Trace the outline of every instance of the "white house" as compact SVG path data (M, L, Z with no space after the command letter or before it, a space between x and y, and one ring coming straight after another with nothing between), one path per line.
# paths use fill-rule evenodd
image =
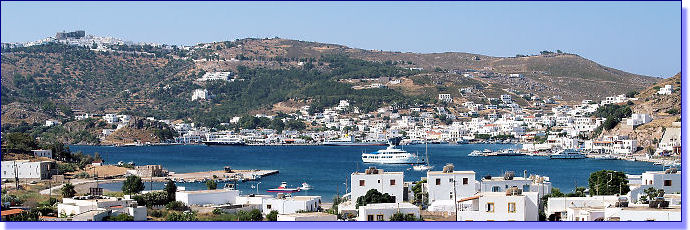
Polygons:
M218 80L222 80L226 81L230 79L229 78L230 72L207 72L200 78L196 80L199 81L205 81Z
M658 94L661 95L669 95L673 93L673 86L671 85L665 85L664 87L659 89Z
M677 154L680 154L680 148L682 139L681 138L681 126L680 122L674 122L672 127L667 127L658 146L657 153L668 152Z
M337 215L325 213L323 212L308 212L304 213L299 213L283 214L279 214L277 218L277 221L337 221Z
M551 193L552 186L549 177L542 176L536 175L531 175L527 178L523 177L514 177L514 173L508 172L502 177L486 177L481 179L480 186L480 192L504 192L508 189L513 187L517 187L526 192L536 192L539 198Z
M443 206L449 206L441 204L449 204L455 207L452 201L457 199L471 196L475 194L477 190L477 184L475 178L475 171L454 171L454 167L451 163L443 167L443 171L427 171L427 186L430 205L430 209L439 211L443 210L447 211L447 207L440 207Z
M143 206L138 206L136 200L119 197L93 196L78 196L80 197L67 198L63 198L63 202L58 204L58 212L60 215L77 216L83 213L95 210L102 209L109 210L113 216L125 213L133 217L135 221L145 221L147 216L147 209Z
M395 198L396 202L403 202L403 184L404 172L386 172L382 169L378 169L373 166L367 169L366 169L364 173L357 172L351 173L351 200L356 201L360 196L364 196L370 189L375 189L381 193L386 193Z
M364 206L360 206L358 210L358 214L357 221L389 221L392 216L397 213L401 213L405 215L409 215L418 218L420 217L420 208L410 203L376 203L374 204L368 204Z
M215 190L208 190L186 191L177 191L175 195L175 199L188 205L195 205L199 206L211 204L215 205L226 204L231 204L235 203L236 199L239 195L240 191L232 189L219 189Z
M52 158L52 150L50 149L45 150L43 149L40 149L36 150L32 150L33 153L35 157L43 157Z
M117 122L119 122L119 117L115 114L105 114L103 117L104 120L109 124Z
M321 196L277 196L279 197L264 199L263 202L262 209L264 214L267 214L274 210L281 214L287 214L296 213L300 211L314 212L318 210L321 204Z
M206 89L198 89L194 90L191 100L193 101L196 100L204 100L208 98L209 97L208 90Z
M572 212L573 208L577 208L581 209L585 208L592 209L603 209L603 208L615 205L615 203L619 201L619 196L609 195L611 196L603 196L581 197L552 197L548 198L547 205L545 212L546 216L548 217L552 215L556 219L564 220L568 220L571 215L576 215ZM571 210L569 214L569 209Z
M522 78L524 77L523 74L514 73L510 73L512 74L509 74L509 78Z
M539 206L538 195L536 192L522 192L521 189L515 188L505 192L483 192L476 196L466 198L458 200L461 204L457 213L457 221L538 221Z
M635 205L637 206L623 207L613 207L605 208L604 216L604 220L609 221L681 221L682 214L680 205L676 206L671 206L667 208L650 208L646 205Z
M636 203L639 201L640 197L645 195L644 190L651 187L658 189L663 189L666 194L681 193L682 187L681 171L678 171L674 169L669 169L665 171L648 171L639 175L627 175L629 179L630 192L628 194L632 203Z
M512 101L512 96L508 94L504 94L500 96L501 101L504 103L511 103Z
M51 126L61 124L61 122L57 120L52 119L50 120L46 120L44 126L50 127Z
M439 94L438 97L440 101L447 102L452 102L452 98L450 94Z
M16 175L20 179L50 179L52 175L55 171L57 167L54 162L49 161L45 161L33 162L26 160L18 160L16 161L2 161L1 164L2 175L2 179L15 179Z
M648 123L652 121L652 117L647 114L632 114L632 116L631 117L626 119L626 124L629 126L636 126Z

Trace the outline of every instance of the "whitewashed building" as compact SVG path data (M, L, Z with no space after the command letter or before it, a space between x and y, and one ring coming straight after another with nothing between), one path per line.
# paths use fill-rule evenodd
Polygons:
M59 215L76 216L86 212L102 209L111 211L110 215L115 216L124 213L128 214L134 218L134 221L145 221L147 218L147 211L146 207L137 205L136 201L132 199L117 197L95 196L79 196L81 197L63 198L62 202L57 205Z
M278 214L277 221L337 221L337 215L321 212L308 212L304 213L300 213L282 214Z
M619 196L611 195L605 196L579 197L552 197L548 198L547 205L545 212L547 217L553 216L552 217L558 220L567 220L570 218L574 220L576 215L572 210L577 209L603 209L607 207L615 205L619 200ZM569 209L571 210L569 213Z
M209 94L207 89L197 89L193 92L191 100L193 101L198 100L205 100L209 98Z
M441 207L450 205L454 207L455 206L452 201L461 198L472 196L477 192L477 184L474 171L455 171L453 164L448 164L443 169L443 171L427 171L427 186L430 205L430 209L437 211L447 211L449 207Z
M631 117L626 119L626 124L629 126L637 126L651 122L652 120L651 116L650 116L647 114L632 114L632 116Z
M42 157L53 158L52 150L50 149L39 149L37 150L32 150L34 157Z
M640 199L640 197L645 196L644 190L651 187L657 189L663 189L666 194L681 193L682 187L682 176L681 171L673 169L669 169L665 171L648 171L639 175L627 175L629 181L630 191L628 194L632 203L637 203Z
M267 214L274 210L281 214L287 214L296 213L299 211L313 212L318 211L321 204L321 196L290 196L284 197L279 195L278 197L274 198L263 199L262 209L264 214Z
M373 166L367 169L366 169L364 173L357 172L351 173L351 200L355 201L360 197L365 195L369 190L374 189L382 193L386 193L395 198L396 202L403 202L403 184L404 172L386 172L382 169L378 169Z
M539 206L538 195L536 192L522 192L521 189L514 189L507 192L483 192L476 196L460 199L459 202L461 203L456 217L458 221L538 221Z
M196 80L199 81L206 81L219 80L223 80L225 81L229 80L230 72L207 72L200 78Z
M232 189L219 189L215 190L208 190L186 191L177 191L175 195L175 199L188 205L195 205L199 206L211 204L215 205L226 204L231 204L235 203L236 199L239 195L240 191Z
M504 192L512 187L516 187L520 189L525 192L536 192L540 198L551 193L552 187L549 177L536 175L531 175L527 178L523 177L515 177L512 172L508 172L501 177L485 177L481 179L479 191L484 192Z
M368 204L364 206L359 207L358 211L357 221L389 221L392 216L397 213L401 213L405 215L413 216L416 218L420 218L420 208L410 203L376 203L374 204Z
M673 93L673 86L671 85L665 85L665 86L659 89L658 94L661 95L669 95Z
M54 162L50 161L43 161L33 162L26 160L18 160L16 161L2 161L1 164L2 175L2 179L14 179L17 175L19 179L50 179L55 172L56 174L57 167Z
M439 94L438 97L439 100L445 102L452 102L453 100L450 94Z

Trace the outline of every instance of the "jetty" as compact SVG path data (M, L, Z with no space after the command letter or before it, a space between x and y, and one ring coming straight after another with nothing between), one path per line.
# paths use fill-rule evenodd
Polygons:
M258 169L246 170L238 170L226 168L226 170L208 171L199 172L183 173L176 173L172 172L167 176L174 181L181 182L199 182L208 180L229 181L248 181L257 180L263 177L280 173L278 170L262 170Z

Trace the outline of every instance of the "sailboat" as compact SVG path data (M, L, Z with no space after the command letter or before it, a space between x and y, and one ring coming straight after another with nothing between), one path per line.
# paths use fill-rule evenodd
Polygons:
M429 164L428 151L428 141L425 140L425 164L421 164L415 165L413 166L413 170L418 171L427 171L434 167Z

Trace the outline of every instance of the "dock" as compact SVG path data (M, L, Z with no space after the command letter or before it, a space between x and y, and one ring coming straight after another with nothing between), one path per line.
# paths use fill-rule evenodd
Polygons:
M224 170L210 171L201 172L183 173L172 173L167 177L174 181L185 182L199 182L207 180L230 181L248 181L257 180L263 177L280 173L278 170L262 170L256 169L254 170L230 170L229 172Z

